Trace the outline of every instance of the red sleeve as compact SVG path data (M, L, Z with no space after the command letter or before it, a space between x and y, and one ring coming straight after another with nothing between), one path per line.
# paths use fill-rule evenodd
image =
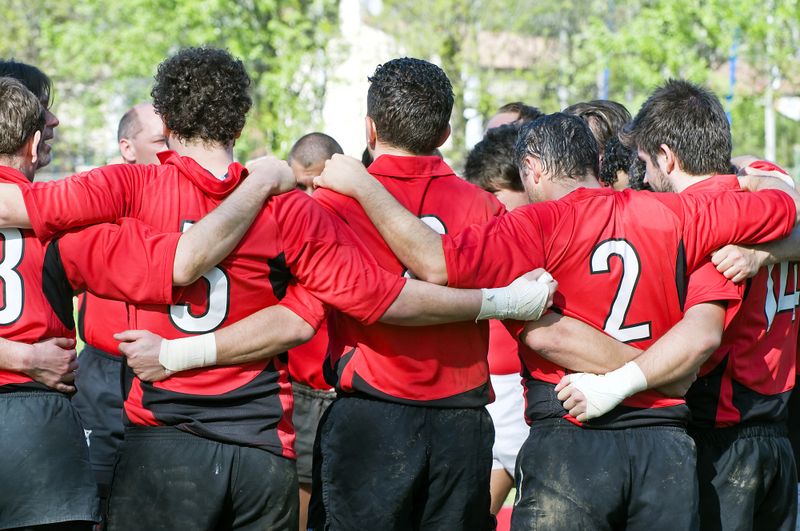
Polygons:
M27 186L21 186L24 200L33 229L40 240L46 241L58 233L70 229L105 222L114 222L137 211L144 181L158 166L130 165L107 166L56 181L33 183Z
M326 320L328 307L302 287L292 283L288 288L285 297L278 303L296 314L304 320L316 330L319 330L322 324Z
M287 263L298 283L323 302L367 324L375 323L396 299L405 284L405 280L380 268L349 227L324 209L303 192L291 192L269 200L281 230L281 236Z
M161 233L136 219L124 218L118 224L101 224L64 234L52 244L57 245L64 271L74 291L88 291L99 297L141 304L173 304L172 279L175 255L180 233Z
M784 238L789 235L794 226L796 212L794 202L787 194L777 190L767 190L758 192L733 191L679 195L685 218L683 226L683 240L685 246L688 270L692 271L707 255L725 245L733 243L748 244L756 244Z
M788 176L788 173L782 168L775 164L768 161L762 160L756 160L747 165L747 167L757 170L769 172L777 172Z
M545 237L542 228L544 218L551 218L558 207L552 204L540 203L518 208L511 212L480 225L473 225L456 235L445 234L442 238L442 243L448 275L448 285L452 287L465 288L482 288L504 286L522 274L536 268L545 266Z
M708 257L695 271L690 274L687 287L687 295L684 307L684 311L698 304L713 302L725 302L727 306L725 321L726 328L740 307L744 291L744 286L735 284L720 274Z

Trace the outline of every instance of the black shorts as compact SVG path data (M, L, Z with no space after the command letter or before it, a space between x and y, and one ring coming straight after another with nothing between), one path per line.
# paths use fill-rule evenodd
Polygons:
M321 423L315 453L312 499L309 511L309 529L338 531L353 530L395 531L416 529L481 530L493 529L494 520L490 513L489 483L492 461L493 428L491 418L484 408L449 409L404 405L363 398L347 397L337 399L328 409Z
M95 483L83 434L77 415L68 397L60 393L41 391L0 393L0 481L0 529L51 524L63 522L99 522L99 510Z
M293 381L292 386L294 401L294 407L292 419L296 434L295 447L296 452L298 481L302 484L310 484L312 480L312 472L313 450L319 423L324 413L336 397L335 391L327 391L315 389Z
M762 424L717 429L691 430L697 449L697 461L700 492L700 517L702 530L743 529L782 531L794 531L797 512L797 479L794 457L785 424Z
M517 495L511 521L511 530L546 529L556 531L616 530L677 531L698 529L697 490L694 442L681 427L643 427L613 430L585 429L561 419L548 419L534 423L517 459L516 472Z
M294 462L257 448L222 443L202 438L171 427L137 427L126 429L114 474L109 504L108 529L138 531L174 530L211 531L236 530L296 530L298 526L298 486Z
M112 355L86 344L78 358L79 366L76 382L77 392L71 401L79 414L89 448L91 463L98 483L101 496L105 498L110 487L112 474L117 452L122 441L124 428L123 421L123 405L121 387L121 372L122 368L121 357Z

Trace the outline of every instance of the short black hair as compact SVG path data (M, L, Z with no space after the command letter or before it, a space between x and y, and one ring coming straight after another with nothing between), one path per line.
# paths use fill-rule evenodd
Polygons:
M467 158L464 173L466 180L490 192L494 192L504 189L516 191L524 191L518 168L515 161L515 147L520 127L516 124L507 124L488 130L482 141L476 144L470 152Z
M607 141L618 133L631 119L631 115L625 106L617 102L609 100L594 100L586 102L580 102L567 107L563 112L581 117L586 121L598 144L598 150L602 152Z
M508 103L502 106L497 110L496 114L507 113L516 113L519 117L511 123L521 124L532 121L544 115L537 107L527 105L522 102L517 101Z
M226 144L232 143L244 127L246 115L253 103L249 94L250 80L242 62L225 50L208 47L183 49L159 65L151 95L156 112L161 115L167 127L181 139Z
M618 171L624 171L628 176L628 187L635 189L642 189L646 186L643 181L645 173L645 163L639 159L636 151L624 145L621 141L618 136L613 136L606 143L604 151L603 163L600 168L599 181L608 186L612 186L616 183Z
M533 156L541 161L544 171L555 179L566 178L581 179L588 175L596 177L598 170L598 154L596 141L587 125L581 118L563 113L554 113L539 118L521 127L515 148L515 159L521 175L524 171L524 161L526 156Z
M118 126L117 139L119 141L124 138L129 139L135 136L140 132L142 128L136 107L131 107L123 116L120 121Z
M0 60L0 77L9 77L19 81L42 102L45 107L49 108L51 103L52 89L51 79L35 66L9 59L10 60Z
M0 77L0 155L15 156L37 131L43 130L45 123L45 110L39 99L18 80L10 77Z
M369 78L370 86L368 91L367 114L375 123L378 138L383 142L400 149L406 150L416 155L430 153L439 146L440 141L448 126L452 110L454 99L451 83L442 69L432 63L418 59L405 57L390 61L378 66L373 76Z
M621 140L634 149L639 149L655 160L662 144L668 146L675 154L683 171L691 175L723 174L729 172L732 146L730 128L725 112L719 100L710 90L687 81L670 79L647 99L632 122L622 130Z
M289 162L295 161L303 167L307 168L311 166L330 159L334 154L343 154L343 150L336 140L330 136L319 132L312 132L303 136L295 142L290 151L288 157Z

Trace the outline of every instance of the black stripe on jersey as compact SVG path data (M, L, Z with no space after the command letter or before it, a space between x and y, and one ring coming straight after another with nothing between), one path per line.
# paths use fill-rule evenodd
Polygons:
M78 319L77 323L79 336L84 343L87 343L84 328L85 317L87 302L87 298L85 294L80 300L78 311Z
M73 289L67 278L60 255L58 244L58 240L53 240L47 247L42 268L42 290L57 317L68 329L73 330L75 326L73 315Z
M683 312L687 295L688 283L686 253L683 240L681 238L679 244L676 261L676 276L675 278L679 303L681 312Z
M288 285L292 279L291 273L287 265L284 252L282 252L274 258L267 259L267 263L270 269L269 274L269 279L273 292L278 300L283 299L286 294Z
M354 346L352 349L343 355L332 364L330 353L327 354L323 364L323 376L327 384L331 385L333 387L338 387L339 380L345 367L353 356L356 349Z
M725 356L715 368L694 382L685 396L686 402L692 414L691 424L695 427L708 428L714 428L716 420L717 410L720 399L722 378L729 361L729 353Z
M732 404L740 413L741 422L756 421L786 422L788 418L788 403L791 390L774 395L767 395L759 393L734 380L732 380Z

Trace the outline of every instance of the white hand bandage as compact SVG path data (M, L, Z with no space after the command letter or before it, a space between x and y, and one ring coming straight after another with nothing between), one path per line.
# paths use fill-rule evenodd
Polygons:
M552 276L545 272L536 280L531 280L520 276L509 285L502 288L482 289L482 299L480 311L477 319L513 319L527 321L539 319L547 307L547 302L549 294L548 282L552 281Z
M570 375L570 384L586 397L586 420L601 416L612 410L626 398L647 388L647 382L643 373L636 363L628 362L622 367L603 375L580 373Z
M163 367L170 371L175 372L212 365L216 365L217 355L215 336L212 332L206 334L170 340L162 339L159 356L159 361Z

